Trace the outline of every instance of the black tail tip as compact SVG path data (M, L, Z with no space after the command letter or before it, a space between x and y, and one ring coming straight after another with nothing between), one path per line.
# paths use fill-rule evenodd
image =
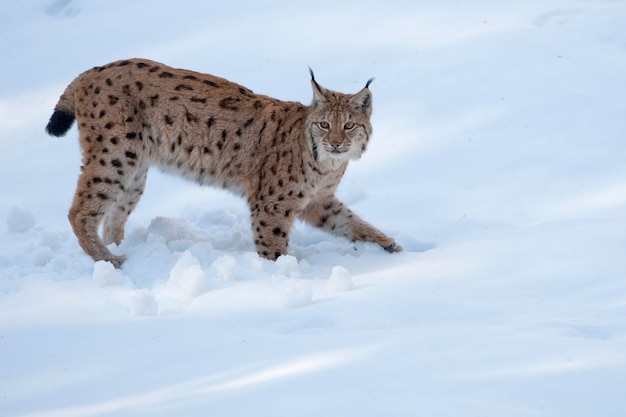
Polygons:
M74 114L69 113L62 110L55 110L52 115L45 129L48 134L54 136L63 136L69 130L73 123L75 118Z

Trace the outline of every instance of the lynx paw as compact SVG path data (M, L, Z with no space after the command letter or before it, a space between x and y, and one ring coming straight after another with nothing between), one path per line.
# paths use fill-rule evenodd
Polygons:
M383 246L383 249L390 253L399 252L403 251L403 250L402 246L399 245L394 242L393 243L387 246Z
M105 260L111 263L116 268L120 268L126 259L126 257L124 256L118 256L114 255L107 259L105 259Z

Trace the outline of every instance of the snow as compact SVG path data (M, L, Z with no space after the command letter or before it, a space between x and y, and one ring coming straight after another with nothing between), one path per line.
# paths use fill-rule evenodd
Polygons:
M36 0L5 3L0 13L0 53L5 63L0 70L0 195L0 415L9 417L184 416L332 416L621 417L626 409L626 238L626 119L623 114L626 94L626 2L618 0L428 1L209 2ZM232 79L261 94L308 103L311 97L307 66L311 66L322 86L355 93L374 75L374 136L365 156L350 166L337 195L356 212L398 240L406 252L390 255L374 245L350 243L298 222L292 231L289 254L272 263L255 254L246 204L237 197L151 170L146 191L128 222L124 242L109 249L129 258L119 271L106 262L93 262L79 247L66 218L81 165L75 127L64 139L49 138L43 129L63 88L79 73L91 67L129 57L143 57Z
M22 233L26 232L32 228L36 223L36 218L34 214L28 210L18 207L12 207L7 217L7 227L9 232L14 233Z

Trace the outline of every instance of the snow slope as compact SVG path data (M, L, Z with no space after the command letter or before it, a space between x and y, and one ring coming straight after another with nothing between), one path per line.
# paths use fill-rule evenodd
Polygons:
M618 417L626 410L626 238L626 119L623 114L626 94L626 2L618 0L442 1L255 2L35 0L5 3L0 11L0 136L0 367L0 415L14 417L177 416L508 416ZM357 212L400 241L407 251L391 256L373 245L352 244L298 223L292 233L290 253L273 264L255 255L244 202L230 195L151 171L145 195L127 225L127 239L113 251L129 256L121 271L87 257L78 246L66 219L80 165L75 129L63 139L48 138L42 130L61 91L80 71L127 57L144 57L229 78L258 92L287 100L310 101L309 64L322 85L345 92L357 91L373 75L375 137L366 155L349 169L337 195Z

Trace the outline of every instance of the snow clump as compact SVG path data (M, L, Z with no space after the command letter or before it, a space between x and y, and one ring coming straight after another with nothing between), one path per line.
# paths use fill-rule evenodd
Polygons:
M98 287L105 287L118 285L122 282L122 278L118 270L110 262L101 260L94 263L93 277L92 277L94 285Z
M166 286L170 293L176 298L186 303L191 303L197 297L209 290L208 277L201 267L197 258L192 255L188 250L182 253L177 262L171 270L169 276Z
M150 290L146 289L140 289L133 292L130 298L130 310L133 315L140 316L156 316L159 312L159 308L154 295Z
M311 304L313 299L313 290L311 285L307 282L292 279L287 281L282 288L281 292L283 305L288 308L302 308Z
M352 281L352 278L348 270L344 267L339 265L333 267L327 285L330 290L339 291L348 291L353 289L354 285Z
M31 229L36 223L36 219L34 214L28 210L18 207L13 207L10 211L7 217L7 225L9 232L14 233L24 233Z
M282 255L276 259L275 264L276 269L278 270L279 274L293 278L297 278L300 277L300 273L298 265L298 261L296 257L289 255Z
M228 255L224 255L215 260L211 265L211 268L214 272L218 279L224 282L234 282L235 280L236 267L237 263L234 257Z

